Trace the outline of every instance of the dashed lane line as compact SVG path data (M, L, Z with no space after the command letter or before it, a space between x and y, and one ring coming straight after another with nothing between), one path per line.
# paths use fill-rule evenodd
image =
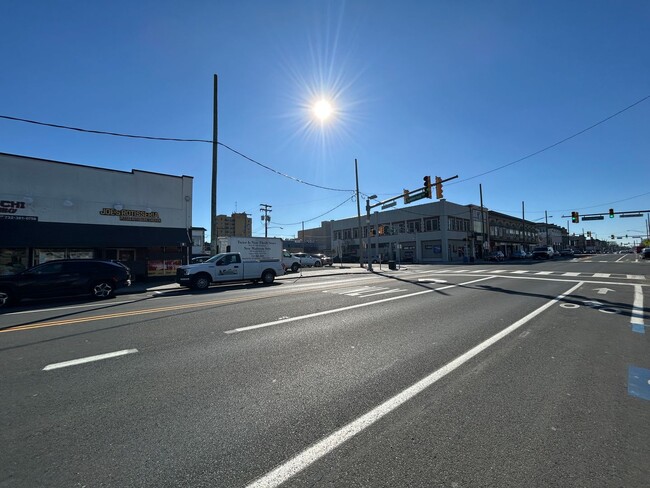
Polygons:
M467 282L458 284L450 285L434 289L429 289L409 294L386 298L379 300L372 301L335 309L327 310L320 312L289 318L284 318L279 320L223 331L227 334L234 334L283 324L307 319L315 317L323 316L378 304L422 295L467 285L495 278L492 275Z
M56 363L51 364L44 367L42 371L47 371L93 362L111 358L119 357L125 355L137 353L139 351L136 349L129 349L108 353L82 358Z

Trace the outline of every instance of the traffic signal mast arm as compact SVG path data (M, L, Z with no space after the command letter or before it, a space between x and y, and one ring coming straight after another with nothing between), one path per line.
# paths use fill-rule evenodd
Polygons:
M562 218L566 218L578 216L581 218L588 217L603 217L608 216L613 219L614 215L619 215L623 217L634 216L642 216L641 214L645 213L650 212L650 210L636 210L616 212L612 209L609 209L609 212L603 213L583 214L581 215L577 212L573 212L570 216L566 215L562 215Z
M399 199L406 199L412 195L422 192L423 195L427 191L427 187L424 186L415 190L409 191L405 189L401 195L384 200L374 204L367 205L368 210L377 207L386 205ZM456 175L446 179L438 181L434 184L430 186L435 186L439 183L443 183L457 178L460 176Z

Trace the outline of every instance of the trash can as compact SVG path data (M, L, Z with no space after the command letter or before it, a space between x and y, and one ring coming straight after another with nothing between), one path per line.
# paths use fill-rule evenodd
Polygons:
M388 263L389 269L392 270L396 270L397 268L396 263L397 262L393 260L389 260Z

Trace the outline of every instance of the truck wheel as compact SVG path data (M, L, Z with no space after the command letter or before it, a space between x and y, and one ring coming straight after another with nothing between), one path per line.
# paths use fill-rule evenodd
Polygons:
M273 283L275 277L275 273L274 272L270 270L265 270L267 271L264 271L261 277L262 283L268 285Z
M211 280L206 274L199 274L192 280L191 285L192 288L198 290L204 290L208 288L210 284Z
M294 262L291 267L291 271L295 273L299 271L300 266L299 264Z

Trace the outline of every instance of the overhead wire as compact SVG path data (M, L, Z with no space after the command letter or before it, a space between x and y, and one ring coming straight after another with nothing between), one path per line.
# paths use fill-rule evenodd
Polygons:
M447 184L453 185L468 181L497 171L507 167L518 163L542 153L574 138L600 125L649 99L650 95L647 95L628 106L605 118L561 140L518 159L485 172Z
M0 114L0 118L3 119L43 126L80 132L128 138L161 141L180 142L203 143L214 144L214 141L206 139L182 138L151 136L121 133L117 132L94 130L58 124L48 123L39 121ZM302 184L321 189L340 192L352 192L355 190L328 187L311 183L296 177L283 173L268 166L221 142L217 141L216 144L261 167L274 173Z
M317 216L310 219L301 220L300 222L291 223L287 223L273 222L274 223L281 226L285 225L287 226L298 225L302 223L310 222L318 219L332 212L355 198L355 196L353 195L344 200L344 201L335 207Z

